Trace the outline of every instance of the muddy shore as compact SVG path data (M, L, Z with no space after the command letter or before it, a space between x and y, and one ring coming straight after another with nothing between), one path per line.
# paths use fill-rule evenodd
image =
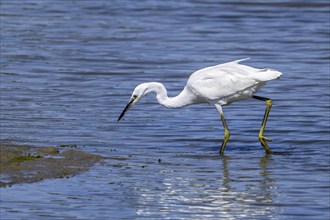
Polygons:
M82 152L78 150L75 145L63 145L56 147L38 147L24 146L4 143L0 143L0 187L10 186L14 184L25 183L30 183L52 178L69 178L80 173L85 172L92 166L103 159L101 156Z

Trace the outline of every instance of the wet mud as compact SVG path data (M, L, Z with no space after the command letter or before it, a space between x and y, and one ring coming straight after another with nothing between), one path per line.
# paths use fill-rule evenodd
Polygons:
M0 143L0 187L4 187L22 183L30 183L52 178L69 178L80 173L88 171L91 166L103 159L101 156L82 152L76 149L60 147L41 147L22 146L11 144Z

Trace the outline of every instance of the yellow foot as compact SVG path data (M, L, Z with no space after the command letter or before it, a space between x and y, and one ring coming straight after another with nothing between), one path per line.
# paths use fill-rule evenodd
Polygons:
M270 141L271 143L272 139L270 138L268 138L263 136L259 136L259 140L262 141L262 140L265 141Z
M272 152L268 145L266 141L272 141L272 139L265 137L261 135L260 134L259 139L260 141L262 146L263 146L267 154L271 154Z

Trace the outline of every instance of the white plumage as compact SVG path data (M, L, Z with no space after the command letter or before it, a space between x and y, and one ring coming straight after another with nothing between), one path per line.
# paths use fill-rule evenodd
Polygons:
M280 77L281 73L277 71L269 69L258 69L238 63L247 59L244 59L205 68L194 72L189 78L185 89L191 92L202 102L207 102L211 104L215 104L218 103L222 105L230 104L232 102L251 97L258 89L268 81Z
M207 103L215 106L221 117L225 131L225 137L219 154L223 154L225 146L230 134L227 126L221 106L229 104L236 101L252 97L266 102L267 106L262 126L259 133L259 138L267 153L271 152L265 140L271 140L264 137L263 134L266 123L271 106L271 101L270 99L257 96L253 96L255 92L268 81L279 78L282 74L282 73L272 69L260 69L241 64L239 63L247 59L242 59L201 69L194 72L189 78L186 85L179 95L172 97L168 97L166 89L163 84L156 82L142 83L135 88L129 102L120 116L119 115L118 121L122 118L127 111L141 98L145 95L151 92L155 92L157 100L160 104L170 108L177 108L193 104Z

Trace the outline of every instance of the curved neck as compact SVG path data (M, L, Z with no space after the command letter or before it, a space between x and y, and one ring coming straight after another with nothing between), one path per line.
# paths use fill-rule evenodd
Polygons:
M168 97L167 95L167 91L165 87L162 83L154 82L150 82L148 88L149 86L147 93L151 92L155 92L156 94L156 98L159 104L169 108L177 108L189 105L193 103L193 96L192 94L187 92L186 88L184 88L182 92L178 95L174 97Z

